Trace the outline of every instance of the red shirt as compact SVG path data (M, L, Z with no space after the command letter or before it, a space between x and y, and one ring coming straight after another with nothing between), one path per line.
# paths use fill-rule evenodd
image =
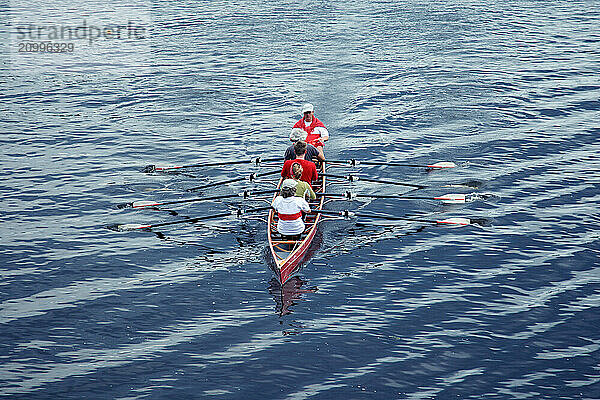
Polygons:
M303 169L302 175L300 179L310 184L314 181L318 179L317 169L315 163L307 160L302 159L286 160L281 172L281 176L284 178L292 178L292 165L295 163L300 163Z
M312 133L316 127L321 127L325 128L324 124L313 115L312 123L308 127L304 122L304 118L301 118L292 128L300 128L306 131L308 135L305 141L309 144L315 140L320 139L320 135Z

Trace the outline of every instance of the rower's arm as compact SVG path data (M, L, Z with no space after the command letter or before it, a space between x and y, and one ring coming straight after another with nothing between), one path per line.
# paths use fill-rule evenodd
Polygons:
M323 147L317 147L318 154L317 155L317 159L322 162L325 161L325 155L324 157Z
M319 127L315 128L315 130L320 136L320 140L323 142L329 140L329 135L328 130L324 127Z
M303 199L297 198L301 200L301 207L302 211L307 212L305 213L310 213L311 211L309 204L302 198Z

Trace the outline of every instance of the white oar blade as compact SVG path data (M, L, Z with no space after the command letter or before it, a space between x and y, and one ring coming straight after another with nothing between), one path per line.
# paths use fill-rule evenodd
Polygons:
M466 218L463 218L456 217L452 218L449 218L444 220L436 221L439 224L446 224L450 226L463 226L470 225L470 219Z
M144 229L149 227L149 225L135 224L121 224L123 225L118 225L117 228L118 231L130 231L135 230Z
M177 169L182 168L177 166L171 165L156 165L155 168L156 171L162 171L166 170Z
M443 203L448 204L462 204L466 202L466 199L464 194L448 194L441 196L433 198L436 200L441 200Z
M452 168L456 167L456 164L452 162L440 162L426 166L429 168L435 168L439 169L448 168Z
M132 207L135 208L142 208L144 207L157 206L161 204L151 201L136 201L132 203Z

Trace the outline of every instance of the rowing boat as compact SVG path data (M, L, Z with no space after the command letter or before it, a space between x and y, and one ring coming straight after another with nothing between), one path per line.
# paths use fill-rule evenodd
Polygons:
M276 228L278 220L277 214L274 210L270 210L268 216L267 233L270 251L274 262L273 268L279 281L283 285L297 271L305 256L315 236L320 221L323 216L319 213L311 213L306 215L305 220L305 230L301 235L299 240L290 240L284 236L278 233ZM319 179L313 183L313 190L317 193L325 193L325 189L326 183L323 174L325 170L325 163L321 163L319 170ZM312 210L322 210L325 200L325 196L317 196L317 199L308 202ZM279 190L283 180L281 177L277 186ZM278 195L276 193L273 199Z
M263 212L268 209L267 232L269 247L273 259L272 267L282 287L297 271L299 266L309 255L308 251L314 241L318 226L324 215L347 219L353 217L375 219L384 219L390 221L407 221L456 227L470 225L478 221L467 218L447 218L442 220L401 216L390 214L357 213L349 210L335 212L323 210L324 203L335 200L346 200L350 201L360 198L410 200L432 200L452 204L462 204L473 199L474 195L456 194L448 194L441 196L415 196L403 194L365 194L348 191L344 193L325 193L326 178L343 179L352 182L362 181L390 185L411 187L415 190L427 188L426 186L386 179L377 179L351 174L344 176L326 173L325 161L319 165L319 179L313 183L313 188L318 195L316 200L309 202L312 212L305 216L305 229L298 240L293 240L278 233L276 229L278 217L270 205L265 207L241 208L193 218L189 218L153 224L141 224L135 223L111 225L107 227L117 231L147 230L178 224L193 223L211 219L224 218L234 215L238 218L252 213ZM279 179L277 189L253 191L245 190L241 193L165 201L135 201L118 205L117 208L154 208L167 205L227 199L241 197L246 200L256 196L279 191L284 179ZM281 173L280 169L252 174L246 177L240 177L217 181L188 189L188 191L202 190L245 180L255 182L257 178ZM165 171L186 168L214 166L247 163L244 159L232 161L221 161L214 163L194 164L179 166L160 166L150 165L144 168L144 172ZM440 169L452 168L456 165L451 162L440 162L433 164L410 164L395 162L359 161L366 165L382 165ZM358 160L328 160L326 164L348 164L353 167L359 164ZM248 162L258 165L264 161L281 161L282 159L264 159L258 157ZM465 187L473 188L473 184ZM475 198L482 198L480 194ZM259 200L266 200L262 196Z

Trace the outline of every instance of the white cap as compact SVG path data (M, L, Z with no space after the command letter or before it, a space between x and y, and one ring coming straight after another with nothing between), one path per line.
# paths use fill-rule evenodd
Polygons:
M286 179L282 182L281 189L289 189L296 188L298 182L292 179Z
M307 137L307 133L304 129L298 128L292 128L291 132L289 137L291 141L296 142L300 140L305 141Z
M302 107L302 113L304 114L306 112L313 112L314 110L313 104L307 103Z

